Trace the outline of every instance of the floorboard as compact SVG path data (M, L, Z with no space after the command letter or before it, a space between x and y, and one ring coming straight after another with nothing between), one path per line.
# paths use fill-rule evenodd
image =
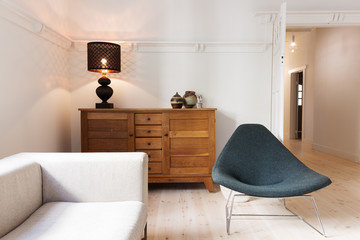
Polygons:
M326 239L300 220L295 218L258 217L254 218L235 218L231 224L231 235L227 235L225 228L225 207L226 201L218 185L215 193L209 193L203 184L172 184L149 184L148 236L148 240L171 240L234 239L251 240L255 239L278 240L288 240L305 239L309 240ZM316 200L328 239L335 240L355 240L360 239L360 164L349 161L312 150L310 145L295 141L286 141L285 145L300 159L309 167L331 178L333 183L329 186L312 194ZM276 199L266 199L252 198L247 202L236 202L237 211L256 213L260 212L273 213L285 213L282 203ZM317 227L318 225L316 216L310 199L295 198L288 201L288 206L301 215L308 221Z

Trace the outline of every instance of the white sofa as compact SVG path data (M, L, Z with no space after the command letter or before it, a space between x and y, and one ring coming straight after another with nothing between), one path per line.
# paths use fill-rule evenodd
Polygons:
M0 160L0 240L116 240L141 239L146 225L147 213L147 203L148 159L146 153L21 153Z

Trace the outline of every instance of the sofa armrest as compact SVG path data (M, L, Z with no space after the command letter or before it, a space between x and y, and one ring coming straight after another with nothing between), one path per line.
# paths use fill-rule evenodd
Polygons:
M40 165L35 162L9 157L0 160L0 238L19 225L41 206L42 202L42 189L41 170Z
M41 164L43 184L43 202L65 201L70 202L98 202L121 201L141 201L147 205L148 183L148 156L144 153L22 153L17 155L19 157L33 160Z

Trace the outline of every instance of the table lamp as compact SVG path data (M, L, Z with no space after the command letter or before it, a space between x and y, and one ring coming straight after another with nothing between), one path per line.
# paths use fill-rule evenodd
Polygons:
M120 54L121 47L117 44L105 42L90 42L87 44L88 62L88 71L96 72L100 72L104 75L97 81L101 85L96 90L97 96L103 101L100 103L96 103L96 108L112 108L114 107L113 103L108 103L107 101L113 94L113 89L107 85L111 84L111 80L105 76L108 73L117 73L121 71L120 62Z

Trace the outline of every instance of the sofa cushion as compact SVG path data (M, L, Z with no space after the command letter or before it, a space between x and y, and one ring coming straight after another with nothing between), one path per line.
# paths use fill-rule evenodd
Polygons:
M15 157L28 159L39 163L41 165L43 181L43 202L94 202L139 201L147 203L147 183L148 179L147 174L147 154L137 152L135 153L36 153L22 153L13 156Z
M9 157L4 159L0 160L0 238L27 219L33 212L41 206L42 202L42 185L40 164L30 161Z
M84 203L54 202L46 203L33 214L21 225L0 240L65 240L79 240L83 239L90 240L140 240L146 221L146 209L143 203L136 201L125 201L123 202L100 202Z

